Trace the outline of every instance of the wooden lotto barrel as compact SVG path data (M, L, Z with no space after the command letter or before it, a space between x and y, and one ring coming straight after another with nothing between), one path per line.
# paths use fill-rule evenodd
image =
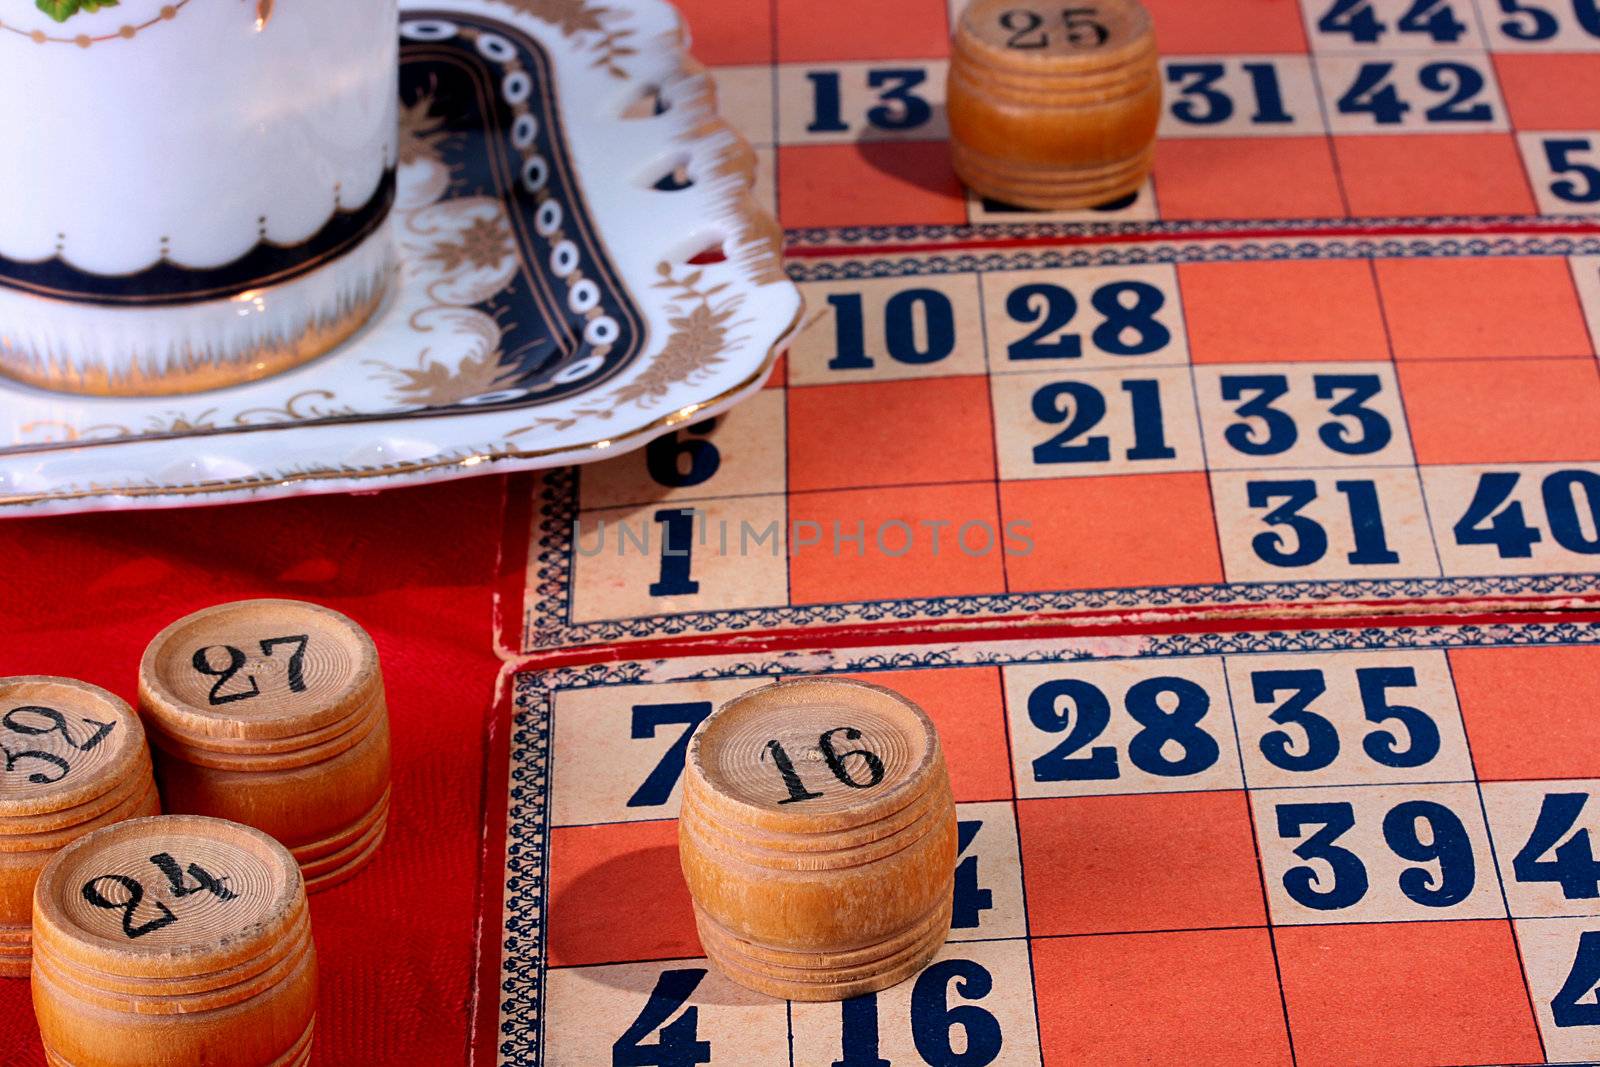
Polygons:
M135 713L123 700L96 686L66 678L25 676L0 679L0 746L5 762L0 771L0 976L25 977L29 974L31 910L35 881L57 851L88 832L128 818L158 814L160 808L144 731Z
M313 604L288 600L250 600L220 605L193 613L161 631L146 650L140 667L139 706L151 739L165 811L228 818L266 831L290 849L313 892L350 876L372 857L386 830L390 791L390 739L386 704L376 647L362 628L341 613Z
M958 829L948 775L933 723L920 708L888 688L831 678L780 682L750 691L724 705L699 727L687 750L680 828L680 857L706 954L733 980L768 995L808 1001L841 999L887 987L918 971L945 941L950 925Z
M979 194L1022 207L1053 209L1099 206L1136 191L1150 170L1161 105L1161 85L1153 27L1148 13L1134 0L1085 0L1064 5L1034 0L973 0L957 21L948 80L948 108L954 168L965 183Z
M209 1067L298 1067L309 1062L316 1006L317 967L302 877L290 853L264 833L240 824L196 816L161 816L124 822L90 833L56 855L40 877L34 892L32 994L47 1059L53 1067L145 1067L152 1064L203 1064Z

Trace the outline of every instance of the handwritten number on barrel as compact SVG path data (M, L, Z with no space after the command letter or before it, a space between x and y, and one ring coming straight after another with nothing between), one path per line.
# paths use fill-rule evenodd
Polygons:
M628 808L665 805L684 770L686 750L692 733L714 708L709 701L673 703L635 705L632 709L631 735L633 739L654 738L659 726L677 723L685 724L681 735L667 750L653 769L625 803Z
M309 638L307 634L300 634L263 639L260 643L262 656L272 656L274 648L279 645L292 644L296 647L289 657L286 679L291 692L304 692L306 688L303 671L303 661Z
M122 928L128 939L136 939L177 922L178 916L162 901L154 901L153 905L160 915L144 923L135 925L135 915L145 896L144 886L136 879L122 874L110 874L97 877L85 883L80 891L83 899L93 907L122 912ZM165 876L173 896L178 900L198 892L209 892L222 902L236 899L238 894L226 887L227 876L216 876L197 864L191 863L185 868L168 853L162 852L149 857L150 862ZM101 886L120 886L126 899L113 901ZM186 875L195 881L190 885L186 880Z
M85 883L81 891L86 902L97 908L122 911L122 930L129 939L136 939L163 928L177 921L177 916L164 904L158 901L154 905L159 914L156 918L142 924L134 925L134 915L144 897L144 887L135 879L122 875L104 875ZM121 887L127 899L115 901L105 895L101 884Z
M1009 33L1004 47L1020 50L1043 49L1050 45L1050 33L1045 27L1045 18L1035 11L1020 8L1003 11L999 17L1000 26ZM1093 17L1097 11L1091 7L1068 7L1061 11L1066 43L1076 48L1094 48L1105 44L1109 35L1107 28Z
M208 701L213 707L257 696L261 692L254 676L249 676L250 689L243 691L225 694L221 691L246 664L247 658L242 650L232 646L206 646L196 650L192 658L192 665L197 672L217 678L208 695ZM212 668L210 654L214 648L220 648L227 657L227 662L222 668Z
M612 1046L612 1067L691 1067L712 1062L711 1044L698 1038L698 1008L690 1006L669 1023L669 1018L683 1006L707 974L706 968L664 970L658 977L646 1003L635 1020ZM659 1029L659 1041L645 1044L644 1039Z
M259 696L261 691L255 675L247 675L250 689L225 694L221 690L246 666L247 656L243 650L229 644L198 648L191 659L192 665L197 672L217 679L208 695L208 701L213 707ZM304 676L304 658L309 640L308 634L297 634L262 639L259 643L261 654L271 658L279 645L294 645L294 650L289 657L286 673L286 682L291 693L305 692L307 687ZM221 667L213 667L211 652L218 649L226 655L227 663Z
M209 892L219 900L224 901L235 899L238 894L226 887L227 876L215 876L195 863L188 864L186 869L168 853L162 852L149 857L151 863L157 867L168 880L169 887L174 896L180 899L198 892ZM185 874L195 882L191 885L186 883Z
M833 736L840 733L848 741L857 741L863 736L857 728L841 726L825 731L819 736L818 749L830 771L841 784L854 789L867 789L878 785L884 777L885 769L881 760L876 754L864 748L853 749L840 753L835 750ZM825 794L809 791L800 777L791 758L779 740L771 739L764 747L762 756L763 762L769 755L779 772L789 795L780 804L796 803L818 798ZM866 781L858 781L845 761L857 756L864 765Z
M1003 1041L1000 1025L992 1014L976 1004L949 1004L952 990L965 1000L981 1000L993 990L993 980L989 971L974 961L963 959L946 959L930 965L917 978L911 995L911 1028L916 1051L930 1067L985 1067L999 1056ZM957 1028L964 1030L963 1052L956 1052L951 1032Z
M82 742L74 741L64 715L56 709L34 705L22 705L9 710L0 721L10 732L26 736L41 736L58 732L68 747L79 752L88 752L97 747L114 728L115 722L101 722L85 718L80 720L84 725L98 728ZM60 773L52 777L41 770L29 774L29 781L35 784L51 784L62 780L71 772L71 763L57 754L38 750L12 751L0 745L0 755L4 755L6 771L14 770L17 762L26 759L33 759L56 768ZM23 715L43 717L51 725L39 726L18 717Z
M993 909L993 895L990 889L980 887L978 869L979 855L975 852L967 854L983 824L982 820L964 820L958 822L958 861L954 877L952 927L958 929L974 929L980 926L981 912Z
M1526 843L1513 859L1513 873L1519 882L1551 882L1560 884L1564 898L1571 900L1600 898L1600 863L1596 863L1589 829L1580 828L1562 840L1573 829L1589 798L1587 793L1549 793L1544 795L1538 815ZM1554 859L1540 858L1553 850Z
M878 785L884 777L884 767L880 758L869 750L863 748L850 750L841 754L835 752L832 739L834 734L842 734L846 740L855 741L861 738L861 732L855 728L841 726L826 731L819 737L819 747L830 770L841 783L851 788L866 789ZM867 781L856 781L844 761L851 756L859 757L865 764Z

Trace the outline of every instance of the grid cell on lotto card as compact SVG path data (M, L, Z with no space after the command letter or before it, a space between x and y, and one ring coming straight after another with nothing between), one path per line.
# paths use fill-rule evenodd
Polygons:
M1592 357L1464 361L1408 361L1396 367L1418 462L1424 465L1600 461L1600 374Z
M1278 928L1274 934L1285 1005L1294 1039L1296 1062L1304 1067L1330 1067L1456 1064L1521 1064L1545 1062L1529 1006L1510 923L1504 920L1334 924Z
M1196 415L1192 380L1187 366L1135 369L1078 370L994 375L989 379L1000 477L1005 480L1151 474L1205 470L1205 462Z
M1258 261L1185 263L1176 267L1193 363L1370 362L1388 361L1389 353L1380 299L1370 262L1357 259L1292 259Z
M1328 137L1320 134L1310 136L1234 138L1180 138L1158 141L1152 175L1164 220L1250 220L1340 218L1348 214Z
M789 145L845 144L863 141L894 140L939 141L950 137L944 100L948 63L943 59L834 62L818 65L784 65L777 68L778 144Z
M749 680L726 679L559 690L554 696L552 711L552 757L556 769L551 778L551 825L560 826L670 819L677 817L685 755L691 733L715 708L753 686Z
M1320 54L1342 52L1359 55L1396 52L1426 53L1485 49L1478 16L1470 0L1299 0L1312 50Z
M1439 569L1415 469L1354 468L1330 471L1212 472L1211 481L1214 510L1228 581L1335 580L1437 576Z
M1570 917L1600 918L1600 864L1595 861L1591 844L1600 838L1600 779L1569 779L1514 782L1485 782L1482 787L1483 800L1497 852L1501 876L1512 918Z
M1600 463L1477 466L1431 466L1420 468L1435 540L1446 575L1585 573L1600 570Z
M686 1057L685 1062L713 1063L730 1067L767 1067L788 1062L789 1023L786 1003L737 986L703 959L552 969L545 975L544 1060L551 1065L660 1062L672 1056Z
M1550 1062L1592 1062L1600 1058L1600 997L1596 990L1600 983L1600 921L1593 918L1529 918L1516 920L1514 924L1528 990L1547 1058Z
M1127 266L984 272L980 277L984 331L990 374L1037 372L1048 369L1087 370L1182 366L1190 359L1176 272L1171 265L1131 265Z
M1379 59L1341 53L1316 55L1314 65L1327 107L1329 128L1335 134L1506 132L1509 127L1490 58L1483 52L1457 51L1438 55L1391 54Z
M1600 717L1592 713L1600 703L1600 645L1570 645L1451 649L1449 658L1462 714L1471 740L1477 776L1482 782L1545 779L1582 779L1600 777Z
M1002 672L1012 745L1013 774L1018 797L1039 797L1239 789L1243 784L1221 659L1198 658L1186 660L1128 660L1003 667Z
M1550 215L1592 214L1600 211L1600 131L1536 131L1517 133L1518 143L1540 213Z
M958 942L1026 937L1027 931L1018 832L1014 809L1009 801L957 805L958 848L953 895L952 922L949 941Z
M1413 463L1404 410L1390 363L1347 363L1321 364L1280 363L1249 365L1209 365L1194 368L1208 465L1213 470L1394 466L1409 467Z
M1252 790L1250 798L1269 905L1274 925L1490 918L1507 916L1475 784L1461 783Z
M1588 0L1476 0L1489 49L1494 52L1582 53L1600 51L1600 8Z
M779 606L787 603L787 500L780 494L649 504L581 512L574 530L570 612L574 623L684 612Z
M793 1064L797 1067L835 1067L839 1064L981 1064L999 1067L1022 1067L1041 1063L1036 1021L1033 974L1026 941L1003 941L946 945L919 974L888 989L840 1002L792 1004Z
M1225 662L1229 692L1243 756L1245 780L1252 789L1300 786L1369 785L1392 783L1472 780L1473 768L1445 653L1429 649L1370 652L1229 656Z
M799 286L814 317L789 349L789 385L804 386L859 381L884 381L984 374L983 312L977 275L968 272L939 275L875 278L803 283Z
M1211 56L1164 56L1161 61L1164 100L1157 136L1165 139L1186 138L1318 136L1327 133L1310 59L1302 54L1293 55Z

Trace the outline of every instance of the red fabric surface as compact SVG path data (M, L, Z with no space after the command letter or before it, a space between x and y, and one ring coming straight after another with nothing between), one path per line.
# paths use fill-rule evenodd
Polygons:
M0 674L60 674L89 680L131 700L135 696L137 663L148 640L166 624L197 608L232 599L276 595L316 601L347 613L369 631L377 643L388 693L393 739L393 801L387 838L371 866L349 882L311 897L313 928L322 970L313 1065L446 1064L466 1062L471 1006L482 820L485 728L498 664L491 635L493 589L505 491L505 478L487 477L365 496L318 497L225 507L0 521ZM26 980L0 980L0 1064L42 1063Z

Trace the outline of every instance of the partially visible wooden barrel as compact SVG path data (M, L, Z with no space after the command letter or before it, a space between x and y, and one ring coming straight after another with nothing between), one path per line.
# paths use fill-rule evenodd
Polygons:
M33 888L39 874L57 851L88 832L128 818L158 814L160 808L144 731L130 705L103 689L74 679L40 676L0 677L0 860L0 977L25 977L29 974Z
M390 799L390 738L385 694L375 644L362 628L346 616L325 607L293 600L250 600L220 605L188 615L159 633L146 650L140 667L139 708L150 735L165 811L226 818L262 829L284 844L300 864L312 892L351 876L373 856L385 833Z
M264 833L239 824L197 816L162 816L128 821L88 834L55 856L39 879L34 893L32 994L47 1059L55 1067L146 1067L153 1064L203 1064L209 1067L299 1067L309 1062L316 1008L317 967L302 876L290 853Z
M680 824L680 857L706 954L732 979L756 991L796 1000L838 1000L887 987L915 973L932 957L949 933L957 842L955 811L944 759L932 722L917 706L889 689L858 682L822 678L780 682L751 691L727 703L702 724L688 746Z
M981 195L1021 207L1055 209L1099 206L1136 191L1150 170L1161 105L1160 76L1152 22L1137 0L1078 0L1064 5L1038 0L973 0L957 21L947 87L953 165L964 182Z

